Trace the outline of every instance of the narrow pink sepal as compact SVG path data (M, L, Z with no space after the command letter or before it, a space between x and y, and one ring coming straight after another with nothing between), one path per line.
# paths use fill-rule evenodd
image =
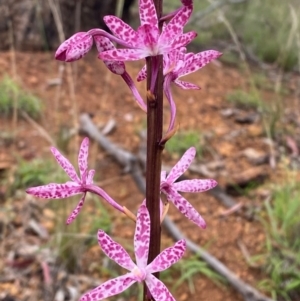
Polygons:
M180 70L177 75L180 77L194 72L200 69L209 63L213 60L216 59L222 55L223 54L219 52L214 50L210 50L201 52L198 53L193 55L186 59L185 67Z
M193 147L191 147L184 153L182 157L175 165L171 170L168 176L167 177L167 181L168 183L172 183L187 170L195 156L196 152L196 149Z
M104 21L107 26L115 36L122 40L126 41L128 44L133 46L138 38L137 36L137 32L133 29L126 23L119 18L118 17L109 15L104 17Z
M68 159L63 156L56 148L52 147L50 149L55 158L59 164L68 175L74 182L79 182L80 180L73 166Z
M114 49L116 50L111 50L103 52L98 55L98 59L99 58L103 60L122 61L132 61L141 59L149 55L148 51L141 49Z
M71 37L60 45L55 54L55 58L62 61L69 62L75 61L80 59L89 52L93 44L93 37L84 32L78 32Z
M185 90L191 89L192 90L197 90L201 89L200 87L196 85L185 81L179 80L178 79L173 82L179 87Z
M145 80L147 76L147 66L145 65L139 72L137 76L137 81L139 82Z
M217 182L215 180L211 179L193 179L191 180L186 180L174 183L173 186L177 191L184 192L189 192L193 193L198 192L203 192L211 189L217 186Z
M147 275L147 276L145 281L149 290L155 301L176 301L175 299L167 288L161 281L151 274ZM84 300L87 301L89 300Z
M183 197L173 188L169 188L169 190L167 194L167 199L173 203L180 212L197 225L204 229L206 228L206 224L204 220L194 207Z
M153 0L139 0L139 12L141 25L148 24L154 27L158 28L158 22L157 15L154 3L153 4Z
M197 33L193 31L180 35L174 39L171 43L168 48L168 49L172 50L171 49L183 47L190 43L196 36L197 38Z
M86 184L89 185L93 184L93 179L95 172L95 170L90 170L88 173L86 181Z
M167 269L172 265L179 261L182 257L184 253L186 248L186 244L185 240L182 239L175 243L175 245L166 249L163 251L148 265L146 269L147 272L152 274L153 273L159 272Z
M81 179L84 183L86 182L88 165L88 155L89 143L89 139L86 137L85 137L82 142L80 148L78 156L78 163Z
M145 204L142 204L139 208L137 215L137 219L135 232L134 239L134 246L136 261L138 266L141 267L146 267L147 265L150 237L150 218L149 213Z
M125 249L119 244L111 239L103 230L99 230L98 233L98 241L104 253L111 259L117 263L122 267L130 271L134 269L136 266L133 262Z
M102 36L94 36L94 40L99 54L104 51L113 50L115 49L115 47L111 41L107 38ZM104 60L103 62L110 71L115 74L120 75L124 74L125 70L125 65L123 61L110 61Z
M126 274L118 277L107 281L102 284L96 288L85 294L80 298L80 301L99 301L115 295L120 293L124 291L134 283L136 282L132 273L128 273Z
M85 200L86 194L87 193L84 193L77 205L75 209L72 212L68 218L66 222L67 226L68 225L76 218L83 206Z
M49 199L48 198L58 199L59 198L64 198L72 196L83 192L82 187L78 183L72 182L65 182L67 183L60 184L52 183L45 185L34 187L29 188L25 191L29 194L33 195L37 197Z
M153 55L157 54L155 49L157 45L159 37L159 29L148 24L144 24L138 28L137 35L138 33L138 41L136 44L137 47L143 49L153 50L154 51ZM148 52L151 53L151 51Z
M175 37L183 33L183 29L190 17L193 9L191 5L189 6L185 6L181 8L178 12L171 20L164 29L159 39L159 43L167 43L174 39L174 37Z

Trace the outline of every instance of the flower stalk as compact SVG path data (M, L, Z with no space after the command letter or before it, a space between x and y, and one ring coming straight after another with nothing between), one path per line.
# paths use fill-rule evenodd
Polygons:
M154 57L154 59L158 65L158 71L156 66L153 66L153 57L146 58L147 71L147 151L146 174L146 205L148 209L150 217L150 239L148 260L148 264L154 260L160 252L161 240L160 199L160 184L161 162L161 158L163 147L160 143L162 138L163 128L163 56ZM162 16L162 0L154 0L158 19ZM154 301L145 283L144 290L144 301ZM154 75L156 78L153 91L151 92L153 77ZM157 273L153 275L159 279L159 274ZM158 72L156 76L154 71Z

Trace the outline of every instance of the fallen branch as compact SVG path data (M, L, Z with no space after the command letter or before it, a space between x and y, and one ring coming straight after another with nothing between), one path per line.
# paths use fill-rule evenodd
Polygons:
M184 236L176 225L166 216L163 223L164 227L175 240L185 239L189 250L198 255L206 262L217 272L221 275L243 296L245 301L275 301L263 295L254 288L243 281L239 278L222 263L212 255ZM125 168L127 172L131 173L139 189L145 194L145 181L142 176L143 172L141 167L138 163L138 159L131 153L122 149L105 137L103 135L93 123L88 114L82 114L80 117L80 130L85 133L95 140L105 150L111 155L112 155L119 164L126 167Z

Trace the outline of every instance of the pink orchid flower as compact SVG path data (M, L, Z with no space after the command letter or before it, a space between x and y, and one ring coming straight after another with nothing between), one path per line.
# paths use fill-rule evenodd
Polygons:
M206 228L206 224L204 220L201 216L196 210L185 198L181 196L178 192L203 192L209 190L213 188L217 185L216 181L212 179L197 179L180 181L175 183L176 180L187 170L195 156L196 150L193 146L186 151L182 157L177 163L171 170L167 177L165 171L161 171L161 191L166 195L167 199L173 203L181 213L185 215L186 217L199 226L204 229Z
M55 54L55 58L58 60L68 62L72 62L80 59L84 56L89 52L93 45L93 37L85 32L78 32L62 43L57 50Z
M183 89L200 89L200 87L194 84L184 81L178 79L181 77L197 71L209 63L213 60L219 57L223 53L213 50L209 50L197 53L198 54L190 53L186 53L186 49L187 48L183 47L179 49L175 49L164 55L164 67L163 71L164 75L164 92L167 98L170 105L171 118L170 119L169 127L167 132L171 131L174 127L175 120L176 114L176 106L172 96L171 89L171 83L174 82L175 84ZM140 71L137 77L137 81L141 81L147 78L146 65Z
M150 218L149 213L145 205L141 205L138 211L134 240L134 248L136 260L136 265L132 260L124 248L109 237L104 231L100 230L98 232L98 242L104 253L111 259L121 266L129 271L129 273L107 281L96 288L85 294L81 297L80 301L99 301L120 293L124 291L136 282L145 282L150 293L156 301L176 301L164 284L151 274L165 270L182 258L184 252L186 248L185 240L180 240L172 247L166 249L157 256L151 263L147 265L150 239Z
M172 50L186 45L198 35L193 31L183 34L183 27L185 26L189 19L193 9L192 5L183 6L165 27L161 34L160 32L155 6L152 0L139 0L139 12L141 24L137 31L133 29L127 24L117 17L113 16L105 16L104 21L113 34L123 42L121 44L129 49L117 49L106 51L100 54L100 58L103 60L121 60L125 61L132 60L138 60L146 57L159 55L167 53Z
M30 188L26 190L27 193L41 198L52 199L64 198L83 193L83 195L76 207L68 218L66 223L69 224L77 217L84 203L86 194L88 191L97 194L103 198L115 208L124 213L124 209L111 198L107 193L97 186L93 184L93 178L95 170L88 171L88 156L89 140L87 137L82 141L78 157L78 163L80 175L80 179L78 176L73 166L68 159L65 158L56 148L52 147L51 151L59 164L72 180L62 184L54 183Z

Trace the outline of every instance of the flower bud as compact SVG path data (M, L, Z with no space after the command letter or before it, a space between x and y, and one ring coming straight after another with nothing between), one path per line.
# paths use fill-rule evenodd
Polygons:
M84 32L78 32L68 39L61 44L57 50L55 54L55 58L58 60L62 61L69 62L75 61L80 59L87 54L90 50L93 44L93 40L92 36Z

